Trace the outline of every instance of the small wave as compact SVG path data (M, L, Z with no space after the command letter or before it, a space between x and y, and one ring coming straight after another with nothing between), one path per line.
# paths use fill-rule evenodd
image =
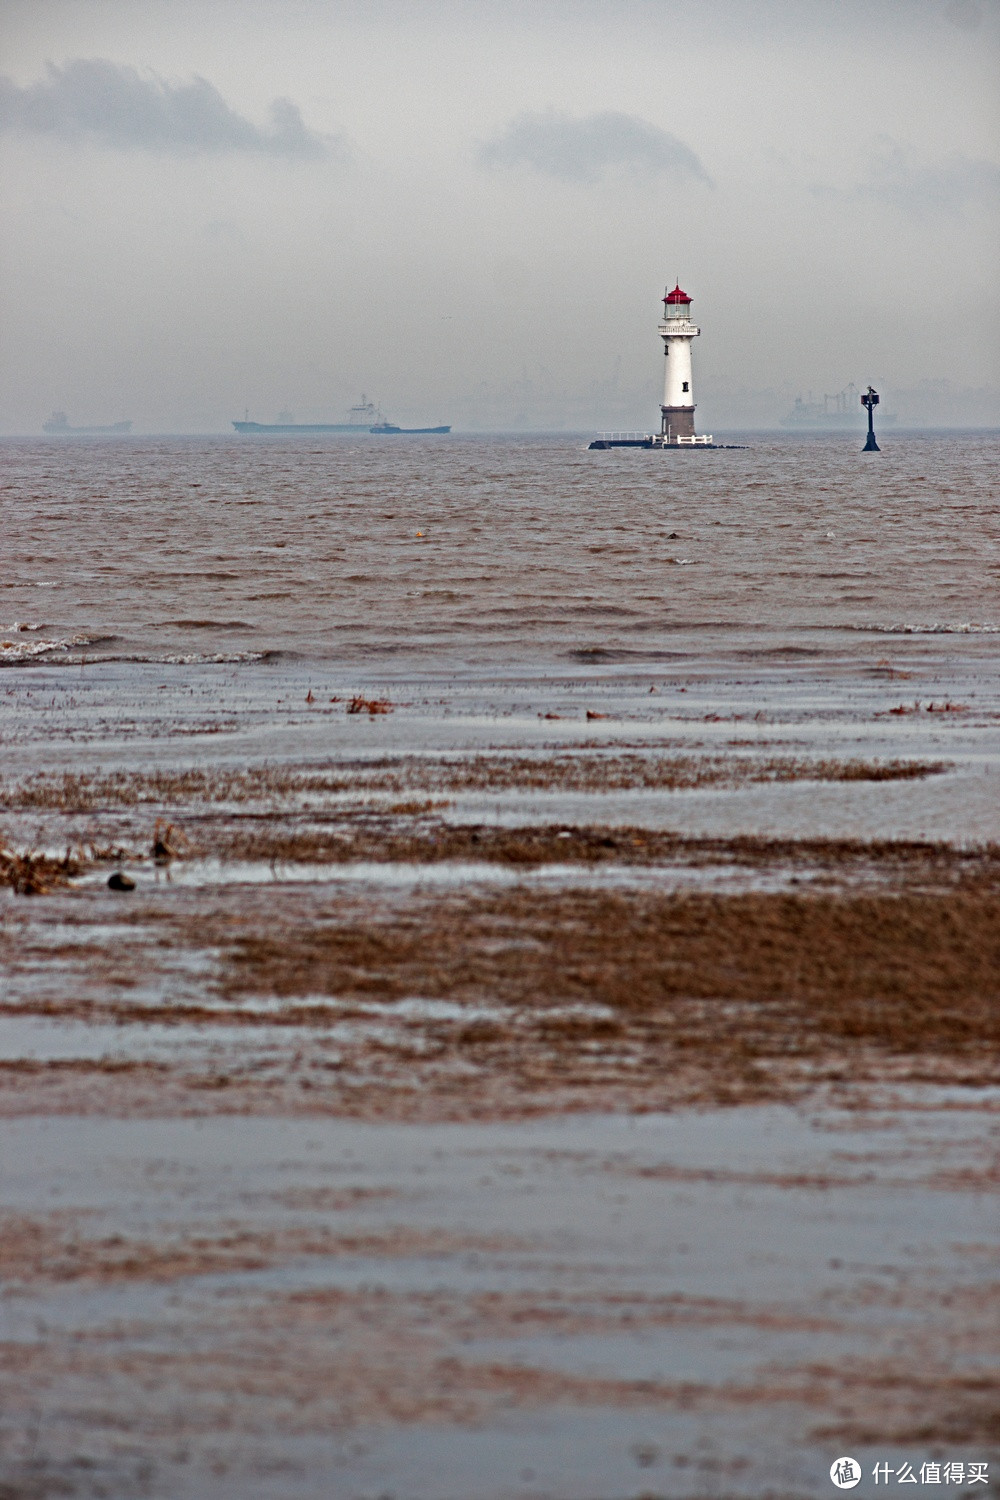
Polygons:
M208 653L197 652L164 654L145 654L136 652L106 651L93 652L90 648L111 644L119 638L114 636L88 636L80 635L59 640L34 642L0 641L0 667L22 664L32 660L50 661L59 653L75 653L69 660L78 661L77 652L84 652L87 664L110 663L154 665L251 664L294 658L296 653L284 650L272 649Z
M210 653L192 653L172 654L151 658L141 658L169 665L226 664L252 663L275 659L284 654L280 652L263 650L265 651L245 651Z
M749 648L739 649L733 653L738 659L755 660L796 657L814 657L826 654L822 648L808 647L789 644L770 647Z
M72 637L53 640L31 641L0 641L0 666L11 665L30 660L49 656L57 652L68 651L113 642L116 636L99 636L77 635Z
M1000 625L978 622L936 623L901 623L861 624L847 625L847 629L864 633L929 635L946 634L964 634L983 635L1000 634Z
M185 570L181 571L165 571L158 575L160 581L187 584L193 580L198 581L230 581L239 580L244 576L240 572L225 570Z
M597 647L573 648L565 653L568 658L585 664L606 662L610 663L634 661L661 661L686 659L689 653L680 651L658 650L645 651L625 648Z
M164 621L163 625L186 629L245 629L250 630L254 628L250 623L240 620L224 620L189 618L181 618Z

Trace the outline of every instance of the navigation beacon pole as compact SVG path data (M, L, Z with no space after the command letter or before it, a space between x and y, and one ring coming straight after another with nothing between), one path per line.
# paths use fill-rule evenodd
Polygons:
M860 400L867 410L868 420L868 430L867 441L863 452L880 452L875 438L873 420L874 408L879 402L879 395L870 384L866 393L861 395Z
M660 443L664 445L695 438L691 345L693 338L699 336L700 330L690 319L691 298L681 290L678 283L672 291L667 291L663 299L664 316L658 330L664 342L665 366L664 393L661 409Z

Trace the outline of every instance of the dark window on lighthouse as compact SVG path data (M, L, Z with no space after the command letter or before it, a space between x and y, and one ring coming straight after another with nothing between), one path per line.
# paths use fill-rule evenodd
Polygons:
M686 381L682 383L682 392L689 392L689 382Z

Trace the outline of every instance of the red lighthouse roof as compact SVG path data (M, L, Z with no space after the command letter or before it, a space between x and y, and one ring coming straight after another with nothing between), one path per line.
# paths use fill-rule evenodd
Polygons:
M667 293L663 300L665 304L671 305L682 304L689 304L692 300L688 294L681 290L678 282L673 290Z

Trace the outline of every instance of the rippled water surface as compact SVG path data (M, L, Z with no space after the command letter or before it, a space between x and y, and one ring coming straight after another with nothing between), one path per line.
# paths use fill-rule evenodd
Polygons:
M752 436L743 449L590 453L580 438L316 439L178 439L6 441L3 446L0 660L61 656L207 660L281 651L328 662L383 658L396 666L515 665L638 659L723 651L871 651L873 632L990 635L1000 630L1000 524L996 435L896 435L885 439L880 456L861 455L856 437Z
M983 1208L996 1181L995 898L1000 842L1000 529L995 436L898 435L865 457L858 437L753 436L742 449L588 452L582 438L33 440L0 442L0 873L0 1117L10 1141L0 1180L0 1494L179 1500L637 1496L820 1495L838 1453L874 1464L997 1460L989 1377L996 1278Z

